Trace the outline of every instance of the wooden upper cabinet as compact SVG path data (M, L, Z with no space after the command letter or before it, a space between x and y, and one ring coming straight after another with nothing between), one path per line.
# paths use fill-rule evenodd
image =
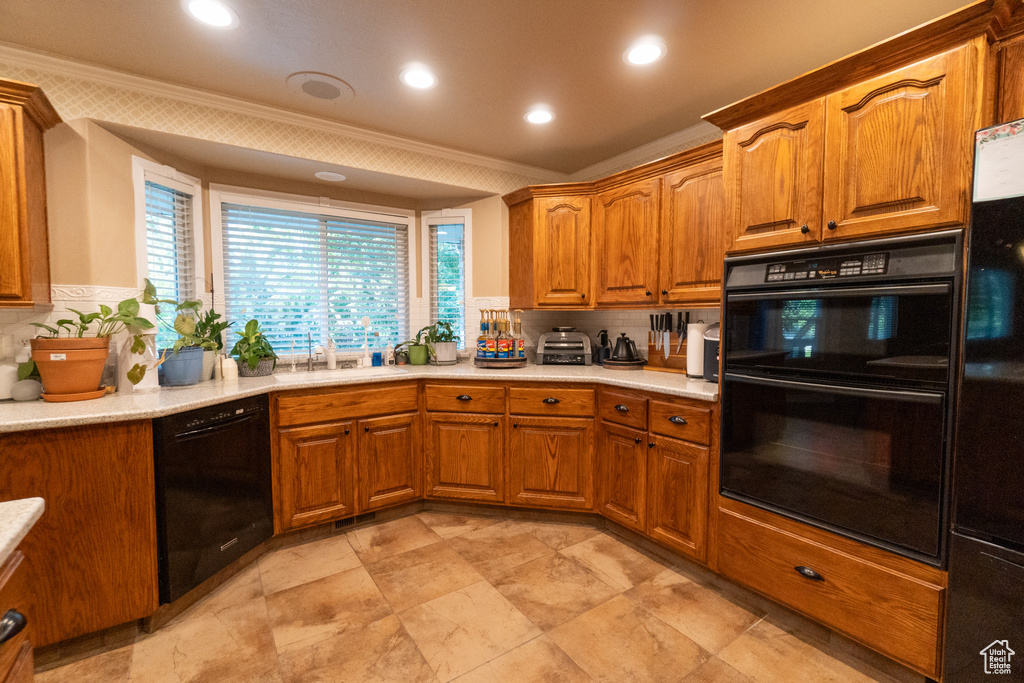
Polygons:
M586 418L512 417L509 456L509 503L542 507L593 510L593 498L594 420Z
M823 135L824 131L824 102L819 99L775 114L727 132L724 141L724 170L728 205L732 210L727 225L730 232L730 251L748 251L818 242L821 232Z
M995 123L1002 123L1024 118L1024 55L1024 35L1000 48L998 64L998 95L996 117Z
M972 43L827 96L826 101L824 239L838 239L890 232L937 228L965 224L972 165L973 131L980 126L976 46Z
M610 423L601 423L597 456L597 479L598 513L615 521L641 532L645 531L646 490L647 486L646 466L648 446L646 432Z
M594 201L594 251L596 304L647 304L657 302L658 268L658 234L661 188L661 178L653 178L636 182L597 194Z
M427 418L428 438L427 442L426 495L433 497L492 502L504 502L504 440L500 417L496 415L430 413Z
M660 300L662 304L719 305L725 243L725 204L722 161L719 157L667 175L664 179L660 239Z
M587 307L591 305L590 266L591 217L589 196L571 197L543 197L535 200L535 255L534 272L535 306L576 307Z
M355 424L351 421L331 424L278 430L276 474L278 498L276 528L279 532L334 520L355 514Z
M422 484L421 445L419 430L419 417L417 412L399 415L360 420L357 425L358 445L358 494L360 511L366 511L415 500L421 496Z
M62 121L38 87L18 82L0 80L0 307L29 307L50 302L50 282L43 142L43 133Z

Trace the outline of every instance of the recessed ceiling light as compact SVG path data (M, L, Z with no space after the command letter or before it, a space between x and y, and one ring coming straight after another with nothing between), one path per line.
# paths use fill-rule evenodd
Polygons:
M629 64L638 66L650 64L662 58L667 53L667 48L663 40L657 36L649 35L639 39L631 46L626 51L623 56L624 61Z
M428 68L421 64L410 64L401 72L400 77L401 81L410 87L418 89L428 89L434 87L437 83L437 78Z
M182 7L195 19L207 25L224 29L236 28L239 24L239 18L235 11L219 0L182 0Z
M555 115L548 107L542 105L538 105L531 108L524 116L525 120L533 124L544 124L548 123L554 119Z
M314 176L322 180L334 182L340 182L346 180L346 176L332 171L321 171L314 174Z

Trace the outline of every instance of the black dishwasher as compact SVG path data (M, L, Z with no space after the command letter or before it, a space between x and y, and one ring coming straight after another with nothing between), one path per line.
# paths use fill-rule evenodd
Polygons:
M273 535L270 437L268 397L261 395L153 420L158 538L160 603L171 603Z

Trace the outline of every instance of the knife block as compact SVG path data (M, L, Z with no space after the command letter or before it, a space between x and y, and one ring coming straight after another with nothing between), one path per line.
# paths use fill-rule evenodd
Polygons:
M670 332L670 357L665 358L663 349L657 349L654 344L649 344L647 357L648 363L644 369L656 371L686 374L687 357L687 346L688 340L684 340L678 355L675 351L679 336L674 332Z

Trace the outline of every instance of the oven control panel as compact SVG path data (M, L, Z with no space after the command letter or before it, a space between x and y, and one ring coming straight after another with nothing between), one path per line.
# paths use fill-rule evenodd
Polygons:
M889 253L877 253L873 254L818 258L811 260L796 261L766 265L765 282L821 280L870 275L883 275L887 273Z

